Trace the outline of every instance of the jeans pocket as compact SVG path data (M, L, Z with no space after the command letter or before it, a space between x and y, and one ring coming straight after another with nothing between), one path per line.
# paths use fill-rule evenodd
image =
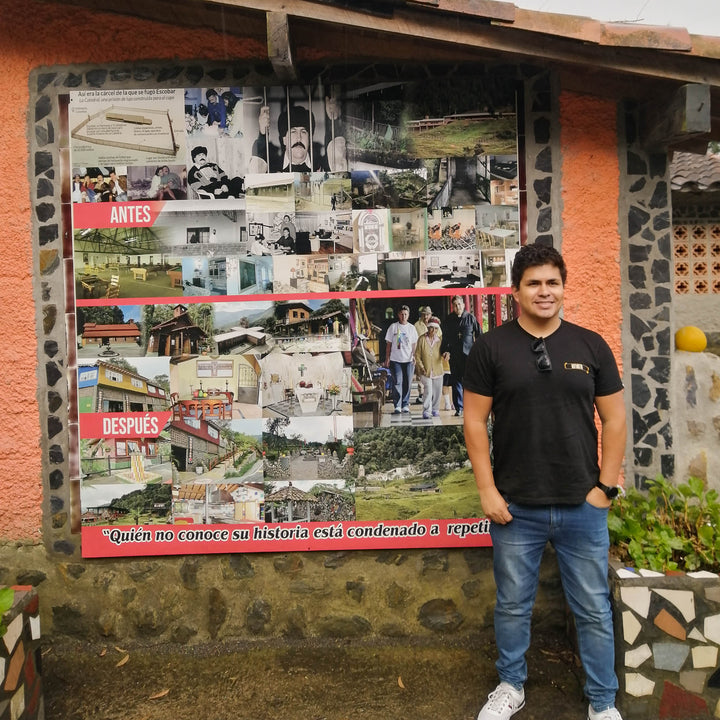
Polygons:
M607 513L610 508L612 503L610 501L607 505L601 506L595 505L586 499L584 502L589 507L594 509L598 511Z

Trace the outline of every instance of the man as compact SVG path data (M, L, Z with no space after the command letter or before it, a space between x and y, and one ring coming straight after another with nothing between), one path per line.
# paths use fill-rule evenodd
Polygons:
M185 193L182 188L183 184L179 176L174 172L170 170L169 166L165 165L162 170L161 180L163 184L172 194L174 199L185 199Z
M393 381L393 395L394 409L393 414L410 413L409 403L411 388L411 383L414 372L414 358L418 337L414 326L408 322L410 312L408 305L402 305L397 314L398 320L390 325L385 335L386 345L385 366L389 367Z
M207 106L208 111L207 120L207 124L210 128L214 125L224 130L226 127L226 105L224 101L220 101L217 91L213 88L209 88L206 92Z
M560 319L567 271L561 255L552 247L529 244L518 251L512 269L513 295L521 310L519 318L480 337L471 351L465 376L465 438L484 514L490 519L496 589L495 629L500 683L478 715L478 720L506 720L524 706L524 685L527 675L525 654L530 642L530 624L542 555L548 540L554 545L567 600L575 618L579 649L586 676L585 692L589 700L588 720L622 720L614 705L618 683L615 675L613 626L608 583L608 548L607 510L618 491L618 482L626 441L626 421L621 379L610 348L598 334ZM601 420L602 462L599 466L594 410ZM494 467L491 463L487 421L491 411Z
M482 332L476 318L465 310L465 304L462 296L456 295L452 297L453 312L446 319L443 324L442 342L441 351L445 360L449 362L452 397L452 401L455 408L455 416L461 417L463 413L463 379L467 357L475 341Z
M337 142L331 145L333 137L328 137L328 130L331 126L332 121L339 117L339 105L335 100L327 98L325 103L326 125L326 146L328 151L319 143L313 141L316 126L314 113L301 105L282 106L278 119L278 136L281 145L280 149L267 138L270 128L270 108L266 106L261 107L258 119L259 134L253 145L249 168L252 173L277 172L330 172L329 153L332 151L333 169L338 170L342 167L341 156L345 151L344 139L341 145L338 137L334 138Z
M127 201L128 199L126 188L126 181L124 177L118 177L115 171L111 170L109 174L109 182L108 182L111 194L111 199L115 201Z
M188 183L201 199L220 199L232 197L240 197L243 193L243 179L239 177L230 179L225 172L216 163L208 162L207 148L203 146L195 146L191 152L193 164L188 174Z

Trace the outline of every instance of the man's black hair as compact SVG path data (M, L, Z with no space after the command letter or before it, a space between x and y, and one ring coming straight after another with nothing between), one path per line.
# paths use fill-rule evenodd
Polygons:
M563 285L565 284L567 276L567 269L561 254L552 246L534 243L526 245L520 248L514 259L511 271L511 281L512 287L518 289L525 271L531 267L535 267L549 264L557 268L560 272Z
M301 105L294 105L289 108L283 107L278 119L278 131L281 143L284 145L285 139L289 128L298 127L303 127L307 130L311 140L313 133L313 129L315 125L314 114Z
M194 163L197 154L203 154L207 157L208 152L206 147L202 146L197 146L192 149L191 153L191 157Z

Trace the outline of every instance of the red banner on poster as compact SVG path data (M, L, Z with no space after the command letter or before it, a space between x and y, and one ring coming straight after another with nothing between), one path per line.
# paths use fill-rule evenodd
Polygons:
M106 413L81 413L80 418L80 437L84 439L89 438L154 438L159 436L172 414L171 410L164 412Z
M166 202L160 201L140 202L73 203L73 226L77 229L123 227L152 227Z
M103 557L201 554L249 552L331 551L370 549L491 546L488 519L473 519L315 523L254 523L238 525L212 525L86 526L82 527L82 553L84 558Z

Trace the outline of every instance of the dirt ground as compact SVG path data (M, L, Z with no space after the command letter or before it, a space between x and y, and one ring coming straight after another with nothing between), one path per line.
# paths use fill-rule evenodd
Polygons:
M496 681L494 645L490 636L463 640L448 638L420 642L400 641L384 643L321 641L270 641L257 645L147 646L141 647L97 646L66 641L43 645L42 670L46 720L304 720L384 720L410 717L414 720L473 720ZM582 673L565 638L535 633L528 659L530 677L526 686L526 705L517 720L583 720L587 714L582 692Z

